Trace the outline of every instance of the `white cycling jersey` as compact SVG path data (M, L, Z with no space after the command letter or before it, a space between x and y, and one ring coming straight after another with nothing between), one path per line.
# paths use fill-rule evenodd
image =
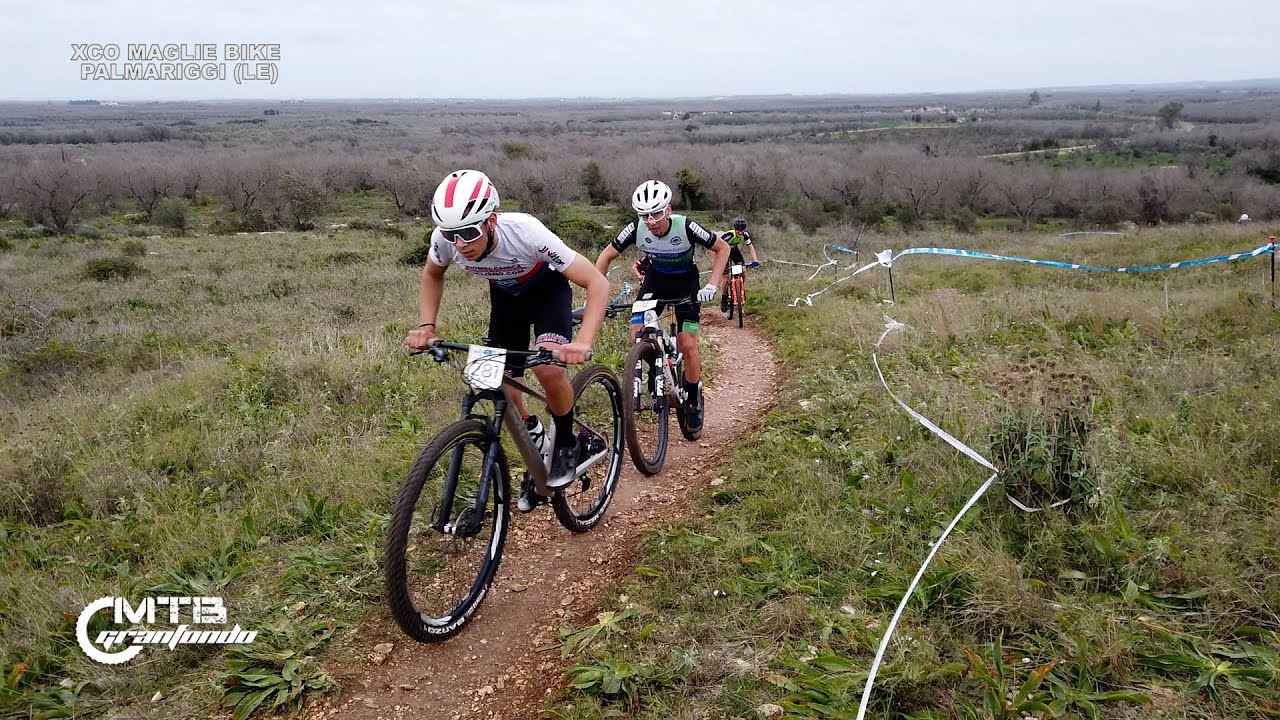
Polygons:
M574 260L576 253L536 218L526 213L504 212L498 214L495 232L496 245L488 255L477 261L469 261L445 238L439 229L434 230L431 238L430 261L440 266L446 267L456 262L466 271L487 279L498 289L516 295L534 284L549 270L563 272ZM482 239L475 242L486 242Z

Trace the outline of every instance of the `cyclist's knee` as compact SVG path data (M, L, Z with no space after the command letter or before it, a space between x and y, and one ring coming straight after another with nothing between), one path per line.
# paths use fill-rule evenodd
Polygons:
M682 332L677 335L677 347L680 352L686 355L693 351L696 351L698 343L697 340L697 335L687 332Z
M553 383L566 377L566 373L564 368L556 365L540 365L531 369L538 380L545 388L548 382Z

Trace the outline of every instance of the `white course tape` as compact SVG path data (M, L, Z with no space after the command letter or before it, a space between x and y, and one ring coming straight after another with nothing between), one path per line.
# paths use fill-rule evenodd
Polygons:
M972 495L932 545L931 549L907 588L886 629L870 669L867 681L864 688L856 720L864 720L875 678L895 629L916 587L936 554L960 520L985 493L997 479L999 472L987 459L935 425L900 400L889 388L878 363L877 353L873 351L872 360L882 384L892 399L912 417L965 455L992 471L991 475ZM890 332L906 327L886 315L885 331L876 342L877 349Z
M1018 509L1026 513L1035 513L1042 512L1047 509L1055 509L1070 503L1070 498L1055 502L1051 504L1046 508L1033 508L1026 505L1007 493L1006 498Z
M888 249L876 254L876 260L861 267L851 274L843 278L839 278L821 290L813 293L809 294L803 299L806 305L811 306L813 298L818 297L837 284L848 280L867 270L877 266L891 267L893 258L892 249ZM797 296L789 305L789 307L795 307L799 305L802 299Z

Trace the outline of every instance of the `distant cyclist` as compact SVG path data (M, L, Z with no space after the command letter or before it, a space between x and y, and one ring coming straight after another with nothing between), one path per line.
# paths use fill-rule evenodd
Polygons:
M718 288L714 281L699 289L700 277L694 255L696 244L713 252L712 277L717 277L724 269L729 256L729 246L716 235L685 216L671 213L672 192L664 182L650 179L637 187L632 197L632 205L640 220L629 223L610 244L605 246L596 260L596 267L602 275L627 247L634 245L640 248L650 261L637 297L644 298L647 293L660 300L688 299L692 303L675 306L675 314L679 329L676 338L678 351L685 357L683 381L688 394L686 413L688 428L698 431L703 423L700 389L700 359L697 336L700 330L700 303L712 301ZM633 324L631 331L633 340L642 326ZM661 303L656 310L662 313Z
M750 234L747 230L747 223L745 218L738 216L732 222L733 230L723 233L720 237L730 246L730 260L721 279L720 288L721 294L720 309L723 314L729 311L729 298L727 290L727 284L730 278L729 271L732 264L746 264L739 245L745 244L750 251L752 261L748 267L755 268L760 265L757 253Z

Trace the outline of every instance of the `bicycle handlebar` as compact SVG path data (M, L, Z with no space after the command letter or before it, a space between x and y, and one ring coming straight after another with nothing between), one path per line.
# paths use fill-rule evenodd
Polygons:
M443 362L450 351L470 352L472 344L457 343L436 339L426 350L411 350L410 355L430 354L438 362ZM526 368L542 364L561 363L558 350L539 349L526 351L516 350L505 350L506 354L527 359ZM588 351L585 359L589 362L593 359L593 352Z

